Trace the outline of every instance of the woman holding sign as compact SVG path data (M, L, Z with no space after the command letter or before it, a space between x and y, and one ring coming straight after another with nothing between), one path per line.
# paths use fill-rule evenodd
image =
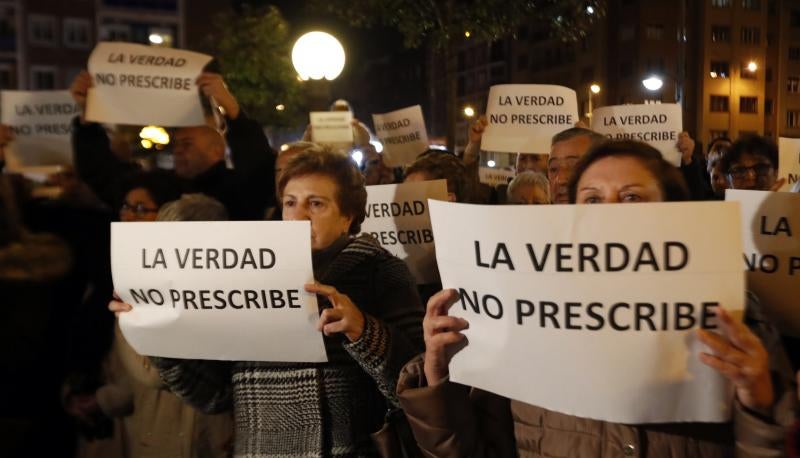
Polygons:
M784 401L790 401L794 394L788 389L790 372L784 370L786 363L777 334L761 317L757 305L751 300L747 312L747 326L735 320L722 308L716 310L720 334L698 329L696 336L709 349L697 357L731 381L736 393L733 423L681 423L629 425L578 417L549 410L450 382L448 367L451 357L467 344L463 332L470 325L465 319L448 316L448 309L460 299L455 290L444 290L429 300L423 325L426 345L425 353L408 364L401 375L398 392L420 448L429 456L506 456L615 457L623 456L670 457L773 456L779 456L784 444L785 430L780 424L791 424L794 415L790 408L784 409ZM689 193L679 170L665 161L657 150L639 142L615 141L596 146L577 164L568 188L571 203L626 203L688 200ZM586 374L586 392L573 394L591 398L593 374ZM771 368L787 373L782 377L770 372ZM530 383L530 390L537 390L534 378Z
M283 171L278 185L284 220L310 220L313 266L317 283L306 285L306 290L319 295L321 312L317 327L323 333L329 362L320 364L307 363L225 362L153 358L164 380L173 392L204 411L213 412L233 407L235 419L235 455L247 456L375 456L384 442L377 436L374 443L370 435L382 429L387 409L397 406L396 385L401 367L422 349L421 322L423 308L417 295L415 282L405 264L382 248L369 236L356 236L365 217L366 195L363 176L349 157L321 148L312 148L295 156ZM111 311L120 312L131 310L129 305L116 301L110 304Z

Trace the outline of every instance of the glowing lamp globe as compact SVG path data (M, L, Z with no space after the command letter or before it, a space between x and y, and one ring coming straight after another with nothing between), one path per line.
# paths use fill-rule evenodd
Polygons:
M662 88L663 84L663 80L661 78L654 76L650 76L650 77L642 81L643 86L648 90L652 91L656 91Z
M303 80L319 80L323 79L332 80L339 76L344 68L345 60L345 51L337 39L328 33L313 31L305 34L298 39L292 50L292 63L299 76Z

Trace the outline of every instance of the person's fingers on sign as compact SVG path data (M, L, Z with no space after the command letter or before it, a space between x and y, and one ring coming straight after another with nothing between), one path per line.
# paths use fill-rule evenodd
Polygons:
M209 98L213 97L220 106L224 109L226 116L230 119L236 119L240 112L240 107L238 102L226 85L222 76L218 74L209 72L204 72L197 78L196 83L204 95Z
M119 296L115 292L113 296L115 298L108 303L108 309L115 314L116 318L119 318L121 313L124 313L132 311L132 306L129 304L122 301Z
M13 129L9 126L4 124L0 124L0 161L5 160L5 148L10 142L14 140L15 136Z
M717 333L702 329L697 330L698 338L711 350L699 354L700 361L713 368L730 380L735 386L737 398L748 409L765 414L770 413L774 398L769 368L769 356L761 341L744 323L734 320L726 310L717 306L716 311L720 333Z
M775 183L770 187L770 191L774 192L778 192L781 188L786 183L787 179L785 178L780 178L775 181Z
M325 297L332 307L324 309L321 314L316 328L327 336L331 336L338 333L344 334L350 342L356 342L361 336L365 327L365 317L359 308L352 302L348 296L339 292L332 286L315 283L305 285L305 290Z
M69 90L72 97L80 107L83 112L86 108L86 102L88 91L93 85L93 80L89 72L85 70L83 70L76 76L71 85Z
M482 138L483 133L485 129L488 124L488 121L485 115L482 115L471 124L468 135L470 143L480 143Z
M681 154L681 162L683 165L687 165L691 164L695 147L695 142L687 132L680 132L678 136L677 148Z
M460 332L470 327L468 321L462 318L449 316L448 312L451 306L459 300L459 295L455 289L447 289L437 293L429 299L423 321L423 329L425 346L424 365L424 371L429 385L434 385L449 375L448 365L453 355L463 347L466 341L466 336Z

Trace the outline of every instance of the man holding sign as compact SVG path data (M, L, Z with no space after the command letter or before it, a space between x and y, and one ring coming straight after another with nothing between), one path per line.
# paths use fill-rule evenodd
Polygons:
M744 283L736 261L741 241L735 227L737 208L712 204L587 207L538 207L522 212L516 207L481 208L482 216L476 219L473 208L431 202L434 234L443 231L437 255L444 285L458 290L445 290L430 300L424 323L426 354L405 367L400 383L400 396L420 447L433 456L661 456L670 449L685 457L731 456L734 450L768 454L783 448L783 429L771 423L773 416L786 423L793 421L791 412L783 417L772 410L779 396L795 396L790 392L774 394L766 349L757 336L725 310L741 311ZM569 189L574 203L656 202L685 199L688 191L678 174L654 149L638 143L613 142L592 150L577 168ZM729 384L736 388L736 443L731 437ZM722 220L729 231L708 236L705 228ZM456 381L512 398L511 405L494 395L452 383ZM471 221L468 234L451 230L465 219ZM543 220L554 222L550 227L536 224ZM479 411L491 418L474 418ZM677 282L681 288L663 286Z
M201 118L198 125L181 127L172 132L171 141L175 162L175 173L190 192L202 192L222 202L233 220L263 220L266 209L274 199L274 170L275 156L260 125L243 113L236 99L230 92L219 74L206 72L193 76L192 83L203 95L219 104L224 113L227 130L222 133L210 113ZM75 166L80 176L102 200L113 208L120 206L119 184L140 168L137 164L121 160L113 153L106 133L102 126L87 119L87 99L96 82L88 72L82 72L73 83L69 91L84 113L73 121L73 142ZM224 159L226 144L230 149L234 170L228 169ZM167 118L165 125L184 125L181 117ZM105 88L105 92L94 92L92 97L97 98L108 92L114 93L114 88ZM152 123L131 118L124 123ZM197 108L201 106L195 89L193 95ZM130 99L131 104L139 102Z
M365 216L366 194L363 177L348 156L317 148L298 154L282 173L279 184L284 219L294 226L274 228L288 237L268 237L261 245L246 244L247 239L258 237L243 224L282 225L287 223L245 223L225 231L209 229L207 241L187 254L182 246L174 260L166 249L162 258L153 253L145 258L154 269L163 269L163 263L183 262L209 282L199 288L223 290L220 294L181 289L173 304L170 289L174 286L169 279L149 288L167 289L165 306L149 306L161 315L136 320L165 342L171 339L166 328L182 320L204 321L211 332L186 342L171 342L189 352L205 348L207 358L229 359L261 353L257 360L216 361L161 358L153 359L169 389L205 411L217 411L233 407L235 420L235 456L372 456L377 453L369 435L382 427L387 405L396 405L396 382L401 366L422 348L420 321L422 310L413 279L404 263L381 248L371 237L355 237ZM244 278L259 270L263 279L249 281L252 290L277 289L277 279L293 277L294 284L276 305L277 295L242 292ZM301 334L290 338L291 329L280 329L279 313L310 313L308 322L294 322ZM297 355L315 347L319 334L309 335L314 330L323 332L327 362L303 363L299 361L320 361L319 352L306 359ZM114 301L109 308L119 314L147 307ZM317 283L297 284L298 275L310 279L307 268L310 259ZM321 305L317 311L304 308L314 298L308 294L317 294ZM222 349L238 347L243 353L225 355ZM212 245L224 241L230 250L228 254ZM298 221L309 221L300 232ZM224 333L229 336L227 340L214 337Z

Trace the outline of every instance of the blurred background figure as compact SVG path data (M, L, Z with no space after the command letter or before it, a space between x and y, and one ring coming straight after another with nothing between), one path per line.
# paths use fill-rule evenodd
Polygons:
M549 183L547 179L543 174L538 172L527 171L517 175L509 184L507 190L507 204L538 205L543 205L550 204Z

